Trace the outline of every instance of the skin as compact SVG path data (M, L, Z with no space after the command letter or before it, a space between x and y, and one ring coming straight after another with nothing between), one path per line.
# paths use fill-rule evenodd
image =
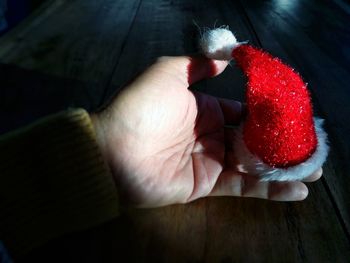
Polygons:
M241 103L233 100L222 99L199 93L190 92L189 85L202 79L219 75L226 67L228 62L191 57L162 57L114 98L106 109L91 115L96 132L98 144L114 177L123 201L139 207L155 207L178 203L186 203L202 197L213 196L235 196L260 198L278 201L294 201L306 199L309 191L303 182L260 182L257 177L238 172L236 168L238 164L232 151L232 143L234 139L234 131L228 126L238 124L243 118ZM317 181L322 175L321 168L307 178L305 182Z

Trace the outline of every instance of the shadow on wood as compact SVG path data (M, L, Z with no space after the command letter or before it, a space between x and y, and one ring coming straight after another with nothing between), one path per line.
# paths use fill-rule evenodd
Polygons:
M95 109L98 105L99 101L97 101L92 93L94 88L93 84L80 82L76 80L59 78L41 73L23 69L14 65L0 64L0 77L1 81L0 98L0 117L1 121L0 128L0 133L4 133L24 126L44 116L72 107L81 107L90 110Z

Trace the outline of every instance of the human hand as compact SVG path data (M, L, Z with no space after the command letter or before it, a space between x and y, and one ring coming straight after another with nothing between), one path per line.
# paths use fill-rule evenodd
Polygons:
M227 67L227 62L210 60L205 58L177 57L163 57L153 65L115 97L111 103L104 111L91 115L96 130L98 142L115 179L122 197L133 204L142 207L154 207L177 203L186 203L202 197L223 195L261 198L282 201L303 200L308 194L308 190L304 182L262 182L255 176L238 172L236 168L238 164L233 154L232 147L234 136L234 130L226 126L238 124L242 117L242 107L240 102L218 98L188 90L189 85L202 79L220 74ZM304 181L315 181L322 176L321 168Z

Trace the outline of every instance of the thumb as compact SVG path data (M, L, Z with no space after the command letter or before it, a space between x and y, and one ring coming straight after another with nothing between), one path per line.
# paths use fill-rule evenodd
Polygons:
M187 89L189 85L206 78L214 77L222 73L228 64L228 61L222 61L210 59L202 56L178 56L176 57L160 57L155 64L152 65L145 73L146 75L151 74L153 75L156 70L158 78L166 79L170 83L176 81L180 81L181 86Z

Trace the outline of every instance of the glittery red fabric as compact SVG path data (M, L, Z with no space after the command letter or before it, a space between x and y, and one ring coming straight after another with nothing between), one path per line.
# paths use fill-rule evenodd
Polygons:
M248 80L247 85L246 95L248 114L243 130L243 137L247 147L252 153L257 155L261 160L272 167L285 168L299 164L309 158L315 152L317 145L317 139L314 126L312 106L309 93L301 77L291 68L284 64L280 60L261 50L248 45L241 45L233 50L232 56L247 76Z

